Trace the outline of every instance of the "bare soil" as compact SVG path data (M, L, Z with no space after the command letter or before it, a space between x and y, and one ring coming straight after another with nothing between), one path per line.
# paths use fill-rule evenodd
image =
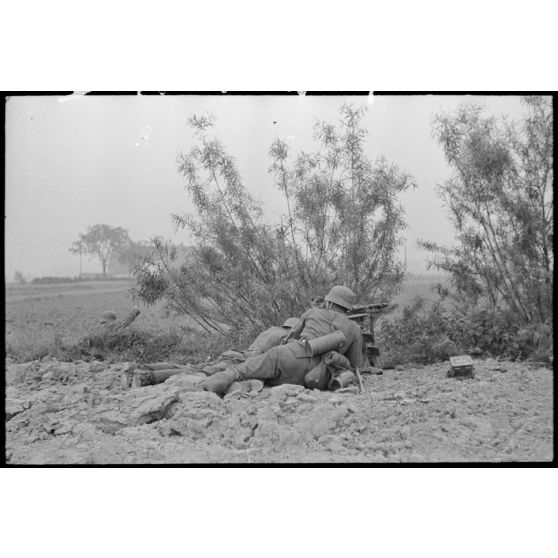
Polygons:
M26 286L6 289L6 349L15 358L6 363L6 458L9 463L63 464L281 462L347 462L548 461L553 459L553 372L534 364L476 360L474 380L446 379L447 364L386 370L382 376L364 376L365 392L319 392L288 385L264 389L261 393L220 397L201 391L197 384L205 376L193 367L190 374L175 377L158 386L126 390L121 385L122 365L102 362L62 362L50 357L25 363L40 345L48 352L59 342L73 342L96 329L102 311L113 310L122 318L132 305L127 282ZM155 307L144 308L137 322L148 331L178 330L189 325ZM407 282L404 295L429 294L431 278L414 278Z
M193 366L188 373L170 378L165 384L127 390L121 386L121 365L98 362L61 362L48 358L36 362L6 365L6 459L9 464L260 463L299 462L470 462L549 461L553 459L553 372L536 364L504 362L493 360L475 361L475 378L461 380L446 377L447 364L386 370L382 376L364 376L365 391L359 395L354 387L341 392L318 392L291 385L264 388L260 393L228 395L222 399L199 388L198 383L205 376Z

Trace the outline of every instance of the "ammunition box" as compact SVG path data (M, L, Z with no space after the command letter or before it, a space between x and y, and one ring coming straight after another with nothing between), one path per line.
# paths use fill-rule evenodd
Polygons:
M450 357L450 368L447 373L447 377L460 378L474 378L473 362L471 357L468 355L464 355L460 356Z

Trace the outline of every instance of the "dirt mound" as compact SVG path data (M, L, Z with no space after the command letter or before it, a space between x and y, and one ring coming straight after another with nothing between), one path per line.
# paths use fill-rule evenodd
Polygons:
M205 375L200 372L175 376L160 385L128 390L122 388L120 374L124 366L92 362L68 363L45 359L24 364L6 365L6 456L8 463L84 463L325 462L536 461L553 459L553 438L552 371L525 364L484 361L475 361L475 380L447 379L445 365L385 371L383 376L364 376L365 392L358 394L355 387L336 392L321 392L292 385L264 388L260 393L237 393L220 398L199 388L198 383Z

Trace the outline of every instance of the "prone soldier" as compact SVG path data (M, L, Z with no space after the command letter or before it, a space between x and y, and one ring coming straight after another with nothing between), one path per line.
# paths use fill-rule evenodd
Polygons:
M356 296L349 288L342 286L334 286L324 298L325 308L315 306L304 313L283 344L271 348L262 354L247 358L244 363L234 364L202 381L201 386L206 390L221 394L226 393L232 383L239 380L259 379L272 386L287 383L302 385L312 388L317 387L324 390L327 385L327 372L320 366L322 355L336 349L347 358L351 367L358 369L362 356L362 337L360 327L348 318L347 313L352 310Z
M201 370L209 376L225 370L232 364L242 362L249 358L263 353L269 349L280 344L283 339L289 334L293 326L299 322L298 318L290 317L280 326L273 326L262 332L245 351L227 351L222 354L220 360L216 363L205 367ZM157 363L144 365L142 369L124 371L123 382L124 387L140 387L162 383L172 376L195 371L193 365L180 365L173 363Z

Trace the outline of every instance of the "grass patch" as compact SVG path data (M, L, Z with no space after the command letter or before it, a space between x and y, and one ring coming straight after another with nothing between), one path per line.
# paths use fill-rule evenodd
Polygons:
M131 327L118 331L99 330L94 333L86 335L75 342L65 342L57 338L37 344L20 340L19 344L8 344L6 355L15 362L26 362L50 356L62 361L91 360L101 360L111 362L133 361L140 363L151 363L171 360L178 363L199 362L221 353L229 347L230 341L220 336L210 335L197 331L184 332L173 330L157 333L137 327Z
M465 309L455 308L449 309L439 301L429 303L422 297L416 297L412 303L402 308L400 313L382 319L376 330L376 339L382 355L382 363L387 366L410 363L428 364L446 360L451 356L462 354L469 354L479 357L499 357L511 360L531 360L550 365L553 361L553 330L552 323L537 323L526 325L518 323L517 317L511 313L482 307Z
M100 359L111 362L132 361L144 363L170 360L181 363L201 362L226 350L246 348L258 334L259 330L231 331L231 337L199 331L186 317L168 314L159 306L144 307L136 321L126 329L113 333L99 329L99 317L104 310L113 310L122 319L133 304L125 288L118 292L109 292L92 289L87 294L71 295L67 289L52 297L54 286L37 286L29 297L6 300L6 356L16 362L25 362L51 356L62 361ZM445 360L453 354L500 357L516 360L529 359L547 363L552 362L552 324L533 324L527 327L518 326L513 316L482 309L457 311L449 300L440 301L432 287L444 277L426 276L408 276L398 298L396 311L379 318L375 328L376 343L380 350L383 364L430 363Z

